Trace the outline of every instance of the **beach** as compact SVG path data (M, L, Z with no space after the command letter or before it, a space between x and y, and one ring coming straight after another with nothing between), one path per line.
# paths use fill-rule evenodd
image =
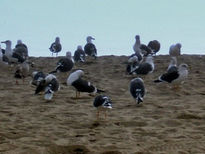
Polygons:
M56 75L60 83L60 90L55 93L51 101L44 101L44 94L34 95L35 87L30 84L31 75L26 78L25 81L19 80L19 85L16 85L14 76L15 66L8 66L0 67L0 101L0 153L5 154L190 154L205 153L205 69L205 56L193 55L182 55L177 58L178 64L183 63L188 64L189 76L177 90L172 89L170 84L164 83L157 84L153 82L160 75L166 71L170 60L169 55L160 55L154 57L155 68L154 72L145 76L131 75L126 75L126 68L127 56L111 56L101 56L96 59L89 58L86 63L75 64L74 68L70 72L64 73L57 73ZM111 99L113 103L113 108L107 114L107 118L102 114L98 120L96 115L97 109L92 105L95 97L82 92L79 99L74 99L75 95L75 91L73 87L67 86L66 81L70 73L78 69L82 69L85 73L83 77L97 87L106 91L104 94L108 95ZM28 59L34 63L34 67L30 69L30 74L34 71L42 71L46 73L53 71L57 62L61 57L32 57ZM141 77L144 81L146 92L143 103L138 107L129 92L129 85L131 80L136 77Z

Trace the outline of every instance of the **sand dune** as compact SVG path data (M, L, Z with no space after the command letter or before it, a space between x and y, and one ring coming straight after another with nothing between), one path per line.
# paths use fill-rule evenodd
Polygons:
M156 84L152 81L166 70L170 60L169 56L157 56L154 58L155 64L155 69L152 74L145 76L140 76L144 79L147 92L142 105L137 107L128 90L130 80L137 76L129 76L125 74L126 62L128 57L124 56L104 56L100 57L96 60L88 59L88 63L75 65L72 71L68 73L59 73L57 76L60 82L61 90L55 93L52 101L47 102L43 99L43 95L34 95L35 88L28 84L32 78L28 76L23 84L21 80L17 86L13 77L15 68L14 67L4 68L1 67L0 80L0 101L0 153L5 154L166 154L172 154L205 153L205 69L205 56L183 55L178 58L178 63L187 63L189 67L189 76L179 91L175 91L170 88L168 84ZM106 121L103 115L100 120L96 120L96 110L93 106L94 97L90 96L85 93L81 93L82 98L77 100L71 98L76 95L74 89L66 85L66 80L69 74L76 69L83 69L85 73L84 78L90 81L99 88L105 90L107 95L110 96L113 102L113 109L109 112ZM46 72L52 71L59 58L38 57L29 59L36 64L31 70L40 70Z

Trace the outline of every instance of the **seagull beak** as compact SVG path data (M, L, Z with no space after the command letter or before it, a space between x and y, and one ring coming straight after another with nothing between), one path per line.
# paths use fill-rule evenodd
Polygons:
M95 40L95 38L90 38L93 40Z
M4 41L0 42L3 43L7 43Z

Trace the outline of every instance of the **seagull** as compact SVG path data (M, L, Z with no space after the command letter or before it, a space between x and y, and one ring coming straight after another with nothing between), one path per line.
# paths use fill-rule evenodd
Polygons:
M188 65L183 63L182 64L181 63L177 69L173 69L171 66L167 71L167 72L159 76L160 77L156 80L154 80L155 83L164 82L171 83L175 83L175 85L177 85L183 81L188 77ZM173 67L175 67L174 65Z
M136 66L135 70L134 68L132 72L129 73L131 74L135 73L136 74L140 74L144 75L152 73L154 70L154 65L153 58L150 54L148 57L147 55L145 62L141 63L137 66Z
M72 55L72 54L69 50L68 52L67 50L66 55L67 58L72 60L73 62Z
M100 112L100 111L104 111L105 117L106 119L106 112L108 109L112 109L112 104L111 99L107 96L103 95L99 95L95 97L93 104L93 106L97 108L97 118L99 118Z
M77 49L74 54L74 61L77 62L85 62L85 53L83 49L82 50L82 46L79 45L77 48Z
M81 79L81 78L84 74L85 73L81 70L76 70L76 71L70 74L67 80L67 85L73 86L76 90L76 97L77 99L80 95L80 92L86 92L92 94L100 93L102 92L106 92L97 88L89 82L85 80Z
M135 38L135 44L133 45L133 49L135 53L136 54L130 55L133 56L137 56L138 57L138 61L141 62L143 59L143 55L142 55L140 46L141 46L140 40L140 36L138 35L136 35Z
M17 57L21 57L21 62L24 62L28 57L28 50L27 46L23 43L22 44L22 40L18 40L17 43L17 44L13 50L14 50L13 57L20 59Z
M67 57L63 58L62 58L57 62L57 66L54 71L50 72L49 74L61 72L67 72L71 70L73 68L74 64L73 60L72 59L71 53L67 54Z
M11 48L12 44L13 43L9 40L7 40L0 43L4 43L6 44L5 55L4 53L5 58L4 58L6 62L11 63L23 63L26 59L28 57L24 56L24 55L22 51L22 48L18 47L13 49Z
M130 74L134 71L139 64L138 57L136 55L132 55L134 56L129 57L128 62L126 69L127 73Z
M131 80L130 85L130 93L135 100L137 104L141 104L139 103L143 102L143 98L145 94L145 90L144 81L140 78L135 78Z
M58 91L60 88L59 83L55 75L51 74L49 74L44 78L46 79L41 80L39 84L38 83L37 87L35 91L35 94L37 94L43 91L44 91L44 99L49 101L50 100L54 97L53 96L54 92Z
M152 49L148 46L144 44L142 44L140 45L141 53L144 54L142 55L146 57L147 56L151 54L152 56Z
M14 77L16 78L16 84L19 84L17 79L22 79L24 84L24 80L29 74L30 67L29 64L31 62L25 61L24 62L18 65L16 69Z
M52 57L54 52L55 54L56 52L56 57L58 54L62 49L61 42L60 44L60 39L61 38L57 37L55 38L55 42L52 43L50 47L51 48L49 48L52 53Z
M5 53L3 59L5 62L12 63L17 63L19 61L18 58L14 58L13 56L13 52L14 52L12 48L11 49L12 43L10 40L7 40L0 43L5 43L6 44Z
M169 53L170 56L177 56L181 55L181 49L182 45L179 43L175 44L174 44L170 46Z
M156 40L152 40L154 41L150 41L147 46L151 49L151 54L154 55L152 54L156 55L156 54L160 49L160 42Z
M176 71L177 71L178 67L177 69L177 61L176 57L171 57L170 63L167 69L167 72L170 73Z
M87 44L84 46L84 50L87 55L95 58L96 60L97 56L97 51L96 46L92 43L93 42L91 41L96 39L91 36L89 36L85 39L87 40Z
M46 76L43 72L39 71L34 71L32 74L33 81L32 79L31 84L37 86L38 86L41 80L45 79Z

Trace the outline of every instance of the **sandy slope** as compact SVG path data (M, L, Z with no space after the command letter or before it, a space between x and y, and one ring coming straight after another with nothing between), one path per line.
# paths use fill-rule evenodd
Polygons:
M32 77L27 78L25 84L20 81L20 85L15 85L15 81L13 77L14 67L6 69L1 67L0 80L0 101L0 153L7 154L13 153L16 154L68 154L77 153L81 154L85 153L102 154L133 154L152 153L161 154L169 153L173 154L177 153L181 154L194 153L205 153L205 56L192 56L184 55L178 58L179 63L187 63L189 66L189 77L178 92L173 91L167 84L154 84L153 80L166 70L169 62L169 56L159 56L155 57L155 71L151 74L147 76L140 76L144 79L147 93L142 106L137 108L128 90L130 80L136 76L126 76L125 71L127 57L123 56L106 56L100 57L95 61L91 61L84 64L77 64L73 70L78 69L83 69L85 73L84 79L87 79L100 88L106 90L106 94L110 96L113 101L113 109L109 112L107 120L105 121L103 115L99 121L96 120L96 109L92 106L94 98L85 93L80 95L82 98L77 100L70 98L75 96L75 91L64 83L70 72L66 73L56 74L61 84L61 90L55 94L52 102L45 102L42 95L34 95L34 88L28 84ZM31 70L42 70L46 72L52 71L56 63L59 58L41 58L30 58L37 65Z

